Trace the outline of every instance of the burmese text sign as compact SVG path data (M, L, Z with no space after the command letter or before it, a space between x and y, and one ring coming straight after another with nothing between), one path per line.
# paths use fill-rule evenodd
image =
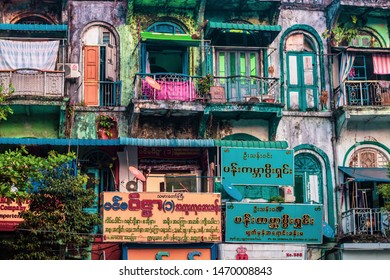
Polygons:
M259 204L255 203L226 203L226 234L225 241L228 242L240 243L244 242L253 243L293 243L316 244L322 243L322 222L323 206L319 204L289 204L263 203Z
M294 185L294 154L292 149L267 149L245 148L225 148L220 149L222 150L222 164L221 173L222 181L234 184L259 185L286 185L290 186Z
M208 193L150 193L134 193L103 192L101 201L102 203L101 207L103 214L103 231L104 241L109 242L180 242L221 242L221 201L220 194Z

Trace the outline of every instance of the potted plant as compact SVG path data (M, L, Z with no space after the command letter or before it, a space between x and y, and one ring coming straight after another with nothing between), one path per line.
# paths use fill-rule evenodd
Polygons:
M359 28L363 26L362 25L358 20L357 16L352 16L350 21L345 22L341 23L337 23L332 29L328 30L328 29L323 32L322 35L323 38L328 39L332 42L333 46L346 45L348 45L351 41L357 37Z
M284 198L280 196L273 196L269 198L269 202L276 203L280 203L284 202Z
M111 116L104 114L98 116L96 120L97 126L97 128L98 138L103 139L107 139L116 138L117 136L117 121L115 116Z
M198 80L197 86L198 90L198 94L200 98L210 98L210 89L213 84L213 76L212 78L211 74L206 74L208 75L204 76Z

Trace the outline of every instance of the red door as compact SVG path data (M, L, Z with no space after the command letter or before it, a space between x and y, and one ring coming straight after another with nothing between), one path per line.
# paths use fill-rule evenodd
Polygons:
M84 49L84 102L86 106L98 106L99 104L99 46L85 46Z

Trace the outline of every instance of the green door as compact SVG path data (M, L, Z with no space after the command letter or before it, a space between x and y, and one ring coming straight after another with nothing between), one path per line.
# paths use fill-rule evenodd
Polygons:
M227 101L232 102L243 102L251 96L259 96L259 81L253 77L259 76L259 53L255 51L235 51L219 50L217 53L217 62L216 66L217 70L217 76L222 78L218 79L219 84L225 86L225 91L227 94Z
M87 212L94 213L98 213L99 207L99 197L100 189L99 184L100 186L99 170L97 169L88 169L86 175L88 176L88 180L86 184L86 189L92 189L95 193L96 197L94 203L91 208L86 208L85 211Z
M298 52L289 52L287 55L287 105L290 110L297 110L301 111L314 110L318 109L318 97L317 74L317 65L315 55L314 53Z

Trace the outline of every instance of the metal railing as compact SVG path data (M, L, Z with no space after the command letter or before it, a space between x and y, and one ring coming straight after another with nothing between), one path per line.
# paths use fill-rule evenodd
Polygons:
M64 72L60 71L44 71L33 69L17 69L19 70L4 71L0 71L0 83L7 91L10 84L11 84L15 90L13 94L14 96L18 95L39 96L45 96L64 97Z
M212 77L210 84L210 92L201 92L200 84L204 77L198 76L191 76L180 74L167 73L143 74L136 74L135 93L137 99L152 100L189 101L195 101L207 99L211 102L260 102L275 103L279 102L279 80L274 78L251 76ZM146 76L152 78L152 82L146 80Z
M120 106L121 96L122 85L121 81L114 82L110 81L99 81L100 105L101 106Z
M304 4L319 5L323 4L324 0L282 0L280 1L284 4Z
M361 6L378 7L383 8L390 7L390 4L388 0L341 0L340 3L342 5Z
M365 81L346 81L343 86L343 90L344 94L342 97L344 100L344 104L348 106L390 106L390 81L367 80Z
M367 234L372 235L375 233L385 233L385 230L389 230L389 213L381 211L381 209L369 208L353 208L343 213L342 214L342 223L343 233L347 235Z

